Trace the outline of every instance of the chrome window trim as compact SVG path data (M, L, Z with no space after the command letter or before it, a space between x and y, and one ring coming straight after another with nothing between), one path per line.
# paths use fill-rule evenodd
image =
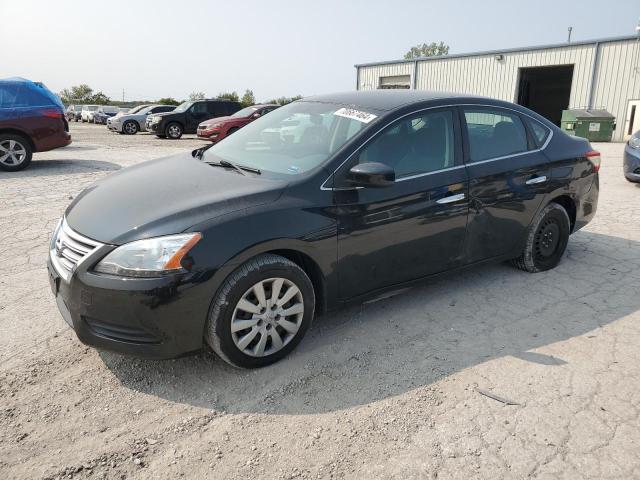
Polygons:
M320 186L320 190L329 191L339 191L360 189L365 187L328 187L325 185L342 167L346 163L357 153L363 148L379 133L393 123L411 115L430 110L442 108L463 107L475 106L508 110L527 117L537 122L545 128L549 129L549 134L544 144L539 148L505 156L491 158L479 161L465 163L452 167L435 171L427 172L408 177L397 179L396 182L425 176L440 173L444 171L451 170L468 166L495 161L531 153L543 151L549 144L554 134L553 130L548 127L530 115L515 109L507 107L488 104L464 103L459 103L455 104L439 105L424 108L410 112L402 116L388 122L376 131L362 144L343 161L325 180Z

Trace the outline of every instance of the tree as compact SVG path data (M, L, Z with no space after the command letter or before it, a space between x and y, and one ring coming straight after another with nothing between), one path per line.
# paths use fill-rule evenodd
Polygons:
M220 93L217 98L226 99L232 101L238 102L240 101L237 92L234 91L229 93L230 92Z
M73 86L69 89L65 89L60 92L59 95L64 104L91 104L106 105L112 102L110 98L102 92L100 91L94 94L93 89L86 84L81 84L77 86Z
M73 86L69 89L65 89L60 92L59 95L64 104L86 104L91 103L93 93L93 89L86 84L81 84L77 86Z
M255 97L252 91L252 90L247 89L242 97L240 101L243 107L247 107L255 104L256 102Z
M111 102L110 98L100 91L90 97L88 102L86 103L101 105L107 105L111 103Z
M193 92L189 94L188 99L189 101L193 101L198 100L205 99L206 97L204 92Z
M278 97L280 98L270 100L268 103L281 105L282 106L295 101L299 100L303 98L300 94L296 96L290 97Z
M446 45L442 41L438 43L434 42L429 44L423 43L421 46L420 44L413 47L404 55L404 59L411 59L423 57L428 57L444 55L448 55L450 46Z
M178 105L181 103L175 99L171 97L164 97L166 98L162 98L157 101L157 104L164 105Z

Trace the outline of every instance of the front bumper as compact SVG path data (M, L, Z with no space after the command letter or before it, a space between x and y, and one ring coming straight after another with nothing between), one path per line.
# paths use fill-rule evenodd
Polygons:
M122 130L122 123L118 121L114 121L111 119L107 119L107 120L106 124L108 129L112 131L121 132Z
M145 127L148 132L156 134L163 131L163 130L160 126L162 122L158 122L154 123L150 122L145 122Z
M203 344L203 333L211 298L211 294L203 284L196 282L192 274L181 274L158 278L140 279L124 278L93 273L88 268L104 256L106 250L100 249L80 264L67 280L60 275L51 259L55 251L50 253L47 264L51 288L63 319L72 327L80 341L95 348L148 359L165 359L178 357L201 349ZM104 246L108 250L114 247Z
M635 182L640 182L640 150L631 148L629 145L626 145L624 154L623 163L623 169L625 177L630 181Z
M211 130L197 129L197 136L199 139L213 141L211 142L216 142L223 138L222 132L216 129Z

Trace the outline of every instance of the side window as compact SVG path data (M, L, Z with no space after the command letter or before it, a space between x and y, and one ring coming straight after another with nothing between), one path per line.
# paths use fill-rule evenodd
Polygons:
M191 113L196 114L208 113L207 112L207 103L203 102L198 102L200 103L196 103L190 108Z
M527 134L519 115L497 108L465 108L464 112L469 140L470 158L472 162L485 160L528 151Z
M421 114L403 119L391 125L361 151L358 158L358 163L373 162L378 162L386 164L394 168L398 179L409 176L436 171L454 166L455 160L454 129L453 114L450 110L441 110Z
M526 121L528 125L533 136L534 141L536 148L541 148L544 144L550 133L549 129L533 119L527 118Z

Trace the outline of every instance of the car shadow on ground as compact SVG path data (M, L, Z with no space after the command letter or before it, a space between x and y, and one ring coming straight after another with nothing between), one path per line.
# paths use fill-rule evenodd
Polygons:
M17 172L3 172L10 173L24 177L33 177L59 175L65 175L71 173L77 173L77 171L115 171L121 169L122 166L112 162L97 160L65 159L51 159L41 160L33 159L27 169Z
M640 309L637 286L640 282L640 242L583 231L572 236L566 256L555 270L537 274L524 273L506 264L479 267L427 282L401 295L381 301L350 308L318 318L296 352L274 365L258 370L237 370L207 352L195 356L163 362L144 361L101 352L102 360L124 387L179 403L232 412L292 414L328 412L371 403L431 384L458 371L498 358L511 356L544 369L561 368L571 360L533 350L584 335L588 341L598 342L598 330Z

